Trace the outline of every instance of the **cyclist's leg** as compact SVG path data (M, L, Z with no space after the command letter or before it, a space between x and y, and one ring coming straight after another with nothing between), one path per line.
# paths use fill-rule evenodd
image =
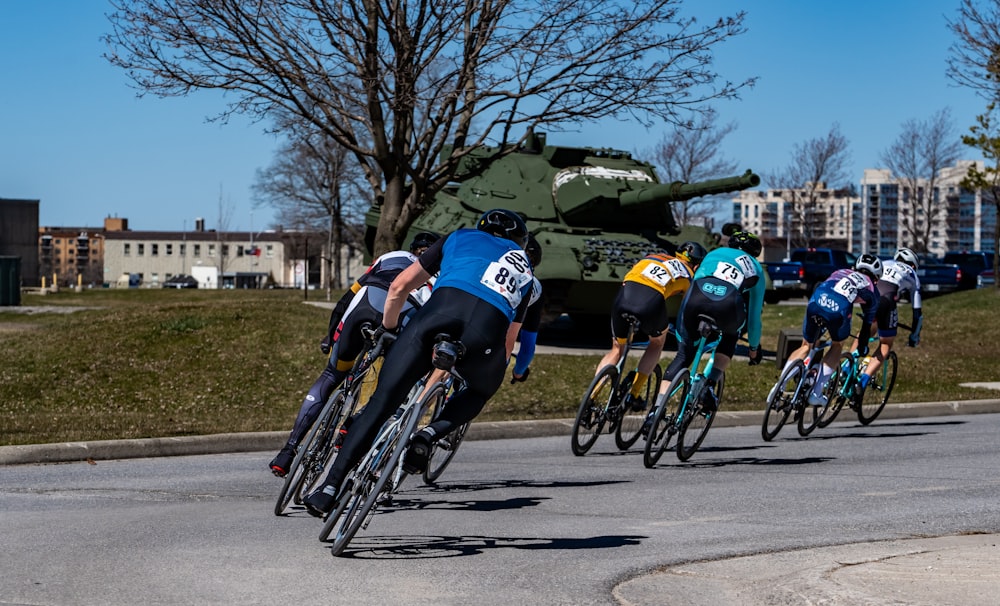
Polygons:
M882 296L879 301L879 305L876 314L880 344L879 350L873 353L864 374L868 379L862 378L862 387L866 386L871 377L878 371L883 360L888 356L898 331L898 311L895 297Z
M433 336L439 332L440 318L431 313L417 315L400 335L387 354L381 372L378 384L366 406L354 420L339 453L322 485L304 499L305 504L313 515L327 513L332 507L341 484L348 471L357 464L368 450L383 424L393 414L415 383L431 369L430 350L433 344ZM432 300L421 311L430 311Z

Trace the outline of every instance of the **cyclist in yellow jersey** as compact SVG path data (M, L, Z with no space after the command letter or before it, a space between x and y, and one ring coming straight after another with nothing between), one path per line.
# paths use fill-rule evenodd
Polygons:
M603 356L597 367L595 374L608 365L616 364L623 353L629 327L627 322L622 316L627 313L636 317L639 321L638 328L649 337L649 343L638 364L637 373L625 404L636 411L644 409L646 404L639 395L644 392L647 380L660 358L666 338L665 332L671 320L668 313L667 300L676 298L678 303L689 287L695 270L708 252L700 243L688 241L678 246L674 257L665 253L651 254L638 261L626 275L613 304L611 313L612 343L611 349Z

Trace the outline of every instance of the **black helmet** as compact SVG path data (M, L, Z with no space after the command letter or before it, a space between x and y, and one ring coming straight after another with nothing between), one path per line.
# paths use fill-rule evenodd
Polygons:
M707 254L707 251L704 246L697 242L691 241L685 241L676 249L676 254L695 266L699 265Z
M731 235L729 241L729 247L739 249L754 257L759 256L762 250L762 245L758 237L751 233L743 231L738 231Z
M528 233L527 242L524 248L525 251L533 268L537 268L542 259L542 249L540 244L533 234Z
M477 224L477 229L511 241L523 249L527 243L528 230L522 218L516 212L499 208L486 211L481 216Z
M413 238L409 247L410 252L412 253L421 248L428 248L438 240L440 239L440 236L429 232L419 232Z

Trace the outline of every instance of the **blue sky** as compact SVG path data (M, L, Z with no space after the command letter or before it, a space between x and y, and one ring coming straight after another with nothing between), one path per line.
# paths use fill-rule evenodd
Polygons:
M206 121L223 107L219 94L199 91L184 98L137 98L124 73L105 62L100 38L109 28L105 15L111 7L97 0L0 0L0 197L40 199L40 225L100 226L106 216L128 217L131 229L192 229L195 217L204 217L209 228L217 226L221 207L230 211L229 229L261 229L273 221L270 210L251 207L251 188L256 170L269 165L279 142L260 125L238 117L223 125ZM954 16L958 0L842 0L835 2L804 0L687 0L685 11L707 21L745 9L749 32L717 47L716 71L733 81L757 75L758 86L743 93L742 100L716 104L722 122L737 122L738 128L726 141L725 154L744 168L766 173L789 164L794 144L825 135L836 122L850 143L852 173L859 182L863 168L877 166L879 155L898 135L904 120L926 119L941 108L950 107L959 133L963 134L986 105L969 91L952 86L944 76L946 54L952 39L943 18ZM653 147L667 127L649 129L633 123L610 122L587 125L576 132L550 133L549 143L617 148L641 153ZM970 149L967 158L980 157Z

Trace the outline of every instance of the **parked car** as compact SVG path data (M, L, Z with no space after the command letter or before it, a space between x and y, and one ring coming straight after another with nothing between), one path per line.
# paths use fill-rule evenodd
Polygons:
M184 288L198 288L198 283L197 279L189 275L182 274L171 277L162 284L162 288L175 288L179 289Z
M977 278L977 288L982 288L993 287L995 283L994 273L994 269L988 269L981 272Z
M943 263L957 264L960 268L962 273L959 289L963 290L975 288L977 284L977 278L980 273L993 267L993 252L971 251L955 251L944 254Z

